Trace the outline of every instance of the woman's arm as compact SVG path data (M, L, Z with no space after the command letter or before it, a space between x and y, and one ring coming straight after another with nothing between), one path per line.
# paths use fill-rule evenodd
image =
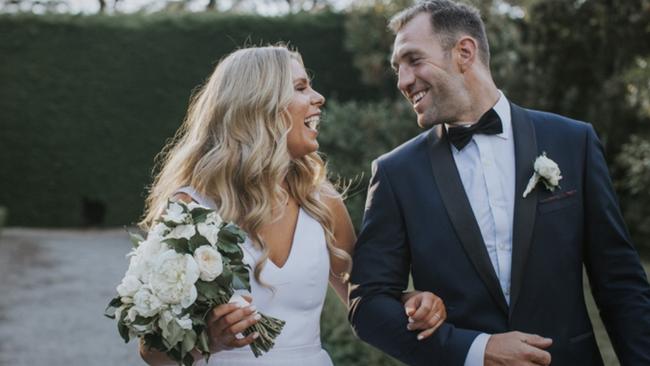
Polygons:
M352 256L356 239L353 225L346 207L340 195L330 196L323 195L323 200L328 207L332 215L333 223L334 245L338 248L343 250ZM337 257L332 257L330 275L330 283L343 303L347 306L348 300L348 284L347 279L349 275L347 262Z

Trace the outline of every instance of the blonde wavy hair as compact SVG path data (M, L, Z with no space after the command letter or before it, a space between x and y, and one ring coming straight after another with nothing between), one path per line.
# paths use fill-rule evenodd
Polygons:
M326 165L317 152L292 160L287 147L287 135L291 126L291 120L287 110L294 92L291 68L291 59L303 64L301 56L282 45L239 49L222 59L206 82L192 96L184 122L175 135L156 158L156 175L145 203L145 214L139 226L147 231L162 214L169 200L181 186L191 186L199 193L212 199L217 205L219 214L227 221L235 222L247 232L253 244L264 252L254 269L254 276L261 284L260 275L270 250L258 232L262 226L273 221L284 208L290 196L323 227L330 258L344 262L346 270L340 274L344 279L351 269L351 258L348 253L334 245L332 213L319 197L339 195L327 179ZM282 188L285 181L288 189Z

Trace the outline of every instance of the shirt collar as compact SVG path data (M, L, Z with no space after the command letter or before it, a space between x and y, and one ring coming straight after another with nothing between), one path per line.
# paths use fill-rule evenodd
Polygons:
M512 126L510 104L509 102L501 90L499 90L500 95L499 99L493 108L500 118L502 123L503 131L502 133L495 135L496 136L506 140L512 138Z

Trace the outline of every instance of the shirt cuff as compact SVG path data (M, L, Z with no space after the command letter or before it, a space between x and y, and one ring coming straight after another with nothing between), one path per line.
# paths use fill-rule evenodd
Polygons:
M471 345L466 357L465 361L464 366L484 366L484 357L486 348L490 335L485 333L482 333L476 337Z

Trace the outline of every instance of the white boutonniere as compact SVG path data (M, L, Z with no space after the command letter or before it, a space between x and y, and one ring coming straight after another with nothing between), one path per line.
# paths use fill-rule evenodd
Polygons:
M559 187L559 181L562 179L561 172L558 165L554 161L547 157L545 152L542 152L542 155L538 156L534 163L534 175L531 177L523 194L524 199L535 187L540 180L544 184L546 188L552 192L557 187Z

